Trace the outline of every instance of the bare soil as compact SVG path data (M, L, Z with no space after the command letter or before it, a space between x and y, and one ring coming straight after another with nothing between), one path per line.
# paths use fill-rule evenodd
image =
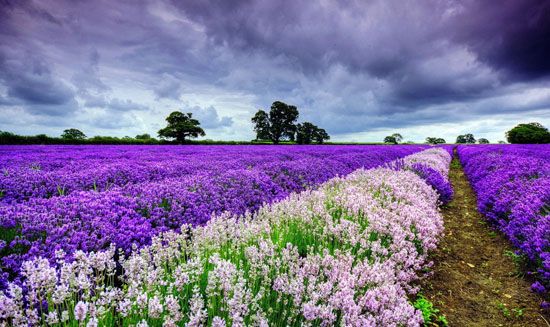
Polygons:
M483 216L477 211L476 196L471 187L455 154L450 171L450 177L455 193L453 201L442 209L445 227L445 232L438 249L433 255L434 264L432 276L424 281L422 287L424 296L432 301L437 308L446 316L450 326L517 326L550 327L550 317L540 310L541 298L530 291L530 282L521 277L521 270L506 252L514 249L503 235L489 226Z

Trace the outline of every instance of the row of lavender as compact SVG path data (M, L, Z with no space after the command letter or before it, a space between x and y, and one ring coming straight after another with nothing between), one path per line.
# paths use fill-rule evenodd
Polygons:
M532 285L533 289L544 296L549 300L550 290L550 145L492 145L490 146L459 146L458 152L466 174L478 197L478 208L485 216L506 234L515 246L519 249L519 253L526 256L534 267L531 272L539 280ZM543 306L550 307L550 302L544 302Z
M53 146L49 147L31 146L0 147L0 203L9 203L25 201L31 198L47 198L71 193L77 191L102 191L122 186L198 174L215 174L225 170L254 169L265 172L279 173L283 170L297 170L301 173L314 167L327 167L308 172L308 176L317 171L331 173L330 169L343 173L348 173L361 167L372 168L386 162L420 150L424 146L409 146L389 147L365 146L283 147L261 146L184 146L180 147L168 146ZM301 187L295 180L289 185L280 185L293 190ZM315 183L317 176L312 176L310 180L306 178L303 183Z
M160 232L179 229L182 224L197 226L206 223L212 215L218 215L226 211L235 214L243 214L247 211L254 212L263 204L282 199L292 193L316 186L337 175L345 175L360 167L371 168L421 150L422 146L271 147L267 146L158 147L2 147L2 161L5 165L2 183L5 201L0 208L0 255L2 259L2 283L18 277L22 261L41 256L55 262L55 252L62 249L70 256L77 250L88 252L107 248L112 242L128 254L134 245L139 247L150 243L152 237ZM46 189L61 188L65 191L59 196L47 197ZM89 187L100 184L99 178L111 185L108 190Z
M436 247L444 223L438 209L440 195L415 172L419 164L424 168L423 173L438 174L446 181L450 156L444 149L431 149L407 157L391 168L361 169L345 177L335 177L314 190L291 194L286 200L262 207L255 215L236 216L226 213L211 220L203 227L182 226L182 233L166 232L154 237L151 245L132 252L127 258L118 254L114 246L104 252L94 253L76 252L71 260L65 260L64 251L58 251L56 265L40 258L25 262L22 271L26 292L16 283L10 283L7 291L0 295L0 318L12 325L127 325L254 326L420 326L423 321L422 314L411 305L407 296L417 290L411 285L428 265L428 252Z

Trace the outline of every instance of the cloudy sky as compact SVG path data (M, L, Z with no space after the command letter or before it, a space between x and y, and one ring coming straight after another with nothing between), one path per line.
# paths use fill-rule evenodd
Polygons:
M439 136L453 142L458 134L469 132L494 141L504 139L504 132L518 123L538 121L550 128L550 0L457 1L433 0L414 1L402 0L347 1L275 0L96 1L0 0L0 130L29 134L59 135L63 129L75 126L89 135L133 136L145 132L155 135L171 110L191 111L199 118L210 139L250 140L254 136L249 118L260 108L267 109L274 100L281 100L299 107L301 121L310 121L326 129L335 141L380 141L387 133L400 132L407 140L422 141L427 136Z

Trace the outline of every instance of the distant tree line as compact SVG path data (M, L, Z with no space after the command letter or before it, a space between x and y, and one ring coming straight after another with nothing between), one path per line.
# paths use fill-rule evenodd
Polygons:
M30 136L18 135L10 132L0 131L0 145L27 145L32 144L55 145L84 145L88 144L93 145L154 145L158 144L162 145L177 144L181 143L169 140L152 138L149 134L141 134L134 137L124 136L125 137L102 136L96 136L80 139L70 139L59 137L53 137L42 134ZM218 145L236 145L263 144L258 142L240 141L219 141L207 139L205 140L187 140L185 144Z
M282 141L286 141L295 142L299 144L308 144L315 143L322 144L331 138L326 131L310 122L297 123L299 112L296 106L286 104L280 101L276 101L271 105L269 113L261 109L250 119L254 125L254 130L256 134L256 140L261 141L270 141L274 144L278 144Z
M101 136L94 136L89 138L81 131L73 128L64 131L60 137L53 137L41 134L30 136L18 135L10 132L0 131L0 144L118 144L122 145L127 144L159 144L164 142L153 138L142 138L143 135L138 135L135 137L123 136L125 137Z
M505 133L508 143L515 144L545 144L550 143L550 132L542 124L535 122L532 123L520 124ZM473 134L469 133L457 136L455 143L458 144L490 144L489 140L485 138L476 139ZM399 144L403 138L398 132L384 138L384 143L393 144ZM431 144L444 144L446 143L445 139L436 137L427 137L424 143ZM501 141L497 142L502 144L507 142Z
M531 123L521 123L505 133L508 143L515 144L545 144L550 143L550 132L542 124L535 122ZM465 134L457 136L456 143L459 144L471 144L476 143L476 140L472 134ZM478 144L487 144L491 142L487 139L483 138L476 139ZM505 143L504 141L500 141L497 143Z
M185 144L296 144L322 144L331 138L326 131L310 122L296 123L300 113L296 107L276 100L271 106L269 113L261 109L251 118L257 138L251 142L233 141L216 141L210 140L192 141L191 139L206 135L205 131L200 127L200 122L194 118L192 113L173 112L166 118L167 126L158 131L159 139L154 138L149 134L145 133L130 137L95 136L88 138L80 129L72 128L64 130L60 137L52 137L42 134L31 136L24 136L0 130L0 144ZM514 144L537 144L550 143L550 132L541 124L536 122L517 125L505 134L508 142ZM455 144L489 144L489 140L485 138L476 139L472 133L457 136ZM384 138L383 143L388 144L400 144L404 137L397 132ZM426 137L425 144L444 144L447 140L437 137ZM505 143L503 140L497 143Z

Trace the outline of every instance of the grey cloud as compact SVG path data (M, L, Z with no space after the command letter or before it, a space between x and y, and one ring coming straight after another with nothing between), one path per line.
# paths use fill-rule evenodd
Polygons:
M202 127L208 129L215 129L225 127L229 127L233 125L233 118L225 116L220 117L216 109L212 106L206 107L204 109L198 106L190 107L189 111L193 113L193 117L197 118L200 122Z
M21 52L14 49L10 56L2 52L3 48L0 45L0 84L2 84L5 90L5 95L0 106L16 106L23 107L27 113L35 115L60 117L70 115L78 108L78 104L75 98L75 92L71 86L53 73L50 69L48 64L45 60L34 55L28 52ZM19 56L13 56L14 53Z
M107 104L107 108L117 111L131 111L135 110L140 111L147 110L148 108L147 106L133 102L133 101L128 99L124 100L118 99L119 98L115 98L110 100Z
M0 10L0 83L4 86L0 107L18 107L35 114L75 120L75 115L99 128L129 128L142 119L153 127L163 120L156 113L181 105L181 99L213 106L190 108L207 128L224 132L223 126L249 126L249 118L257 108L267 108L275 99L298 105L302 120L309 120L337 135L392 128L402 128L448 121L462 122L488 118L496 107L507 115L539 114L548 104L542 95L531 98L530 90L550 90L548 58L548 3L541 0L504 1L497 6L491 2L467 0L453 1L430 0L421 2L409 0L335 1L316 3L307 0L287 1L217 1L213 0L163 1L44 1L37 2L8 2ZM112 115L124 115L126 122L119 126L109 120ZM144 94L139 101L127 96L137 92ZM504 100L506 93L519 95L512 101ZM529 94L522 103L521 93Z
M102 81L99 75L99 66L100 54L95 48L90 51L88 58L88 62L84 64L82 68L74 74L72 78L72 82L78 87L79 93L83 94L91 92L102 93L113 90Z
M95 128L106 129L115 129L126 128L135 126L135 122L133 117L121 117L117 115L116 119L110 114L104 114L100 115L95 115L85 122L91 125Z
M105 109L116 112L139 111L145 111L149 109L149 107L145 105L137 103L129 99L109 98L103 94L97 95L86 93L84 93L79 96L83 101L84 107L89 108L96 108Z
M157 99L161 98L165 98L178 99L181 95L182 90L181 83L180 79L177 78L172 75L166 73L161 75L160 81L158 83L153 89L153 90L157 97Z
M87 108L94 107L98 107L102 108L107 106L108 105L108 101L104 95L96 95L90 94L86 92L82 92L79 96L84 102L84 107L89 107Z
M17 62L12 58L0 58L0 78L7 89L7 95L12 98L19 100L25 103L36 105L64 105L74 100L74 91L68 84L54 76L45 62L37 58L30 58ZM28 53L20 55L30 55Z

